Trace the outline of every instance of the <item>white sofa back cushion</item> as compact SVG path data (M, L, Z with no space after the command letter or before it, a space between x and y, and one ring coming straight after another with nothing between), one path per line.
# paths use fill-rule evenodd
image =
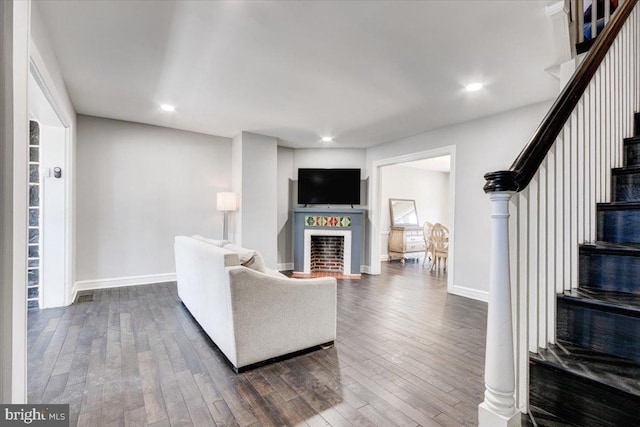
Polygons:
M224 248L232 251L238 254L241 265L246 267L263 273L267 273L267 268L263 257L258 251L244 248L233 244L225 244Z

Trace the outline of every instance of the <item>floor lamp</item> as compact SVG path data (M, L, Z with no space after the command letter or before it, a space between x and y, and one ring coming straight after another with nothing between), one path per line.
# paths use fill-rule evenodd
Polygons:
M228 213L237 210L237 197L236 193L232 192L217 192L217 210L224 212L223 240L228 240Z

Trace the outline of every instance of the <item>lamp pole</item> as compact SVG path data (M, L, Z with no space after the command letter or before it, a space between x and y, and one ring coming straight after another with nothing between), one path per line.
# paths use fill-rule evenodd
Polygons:
M217 211L222 211L224 216L223 229L223 239L228 241L228 221L229 213L238 209L238 198L236 193L232 192L218 192L216 196L217 206Z
M223 233L223 240L228 240L228 215L229 211L226 210L222 213L224 213Z

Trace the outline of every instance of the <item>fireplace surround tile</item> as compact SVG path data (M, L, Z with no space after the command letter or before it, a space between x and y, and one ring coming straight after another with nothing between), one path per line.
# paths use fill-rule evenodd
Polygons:
M362 230L366 210L357 208L324 208L296 208L292 210L294 214L294 274L305 275L311 274L311 256L310 258L311 235L344 236L344 267L343 276L359 276L361 269L361 249L363 234Z

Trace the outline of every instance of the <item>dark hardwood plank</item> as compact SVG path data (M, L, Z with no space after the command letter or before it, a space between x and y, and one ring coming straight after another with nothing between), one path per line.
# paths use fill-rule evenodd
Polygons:
M232 412L230 410L224 400L219 400L213 403L210 403L207 405L216 425L221 426L238 426L238 423L236 422Z
M137 407L139 408L132 409L125 412L124 417L124 427L134 427L147 425L146 420L146 413L144 407Z
M138 353L142 388L143 388L144 404L147 417L147 422L151 424L164 419L168 418L166 407L160 386L157 381L159 374L153 363L153 356L149 351Z
M364 275L360 281L341 280L338 286L338 337L333 348L310 353L238 374L232 371L224 357L189 314L178 298L175 282L93 291L94 302L77 303L65 308L29 312L28 326L29 400L34 403L70 403L70 425L121 426L266 426L270 425L329 426L467 426L477 424L477 404L482 401L486 304L446 294L446 274L428 272L418 263L385 263L381 276Z
M212 417L193 376L190 371L184 371L176 374L178 385L182 394L183 398L188 409L191 420L196 426L205 425L211 425L214 423Z

